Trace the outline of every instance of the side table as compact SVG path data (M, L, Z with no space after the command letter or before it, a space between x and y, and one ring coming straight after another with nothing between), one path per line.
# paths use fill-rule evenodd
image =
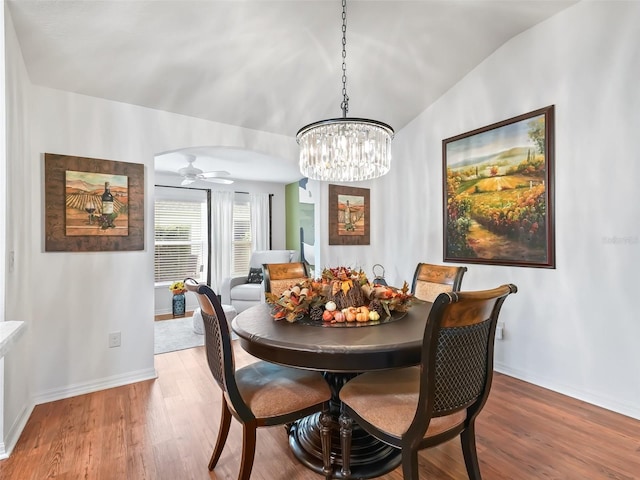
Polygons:
M199 307L194 310L193 315L193 329L196 334L204 335L204 325L200 307ZM230 305L222 304L222 306L228 322L230 323L237 316L237 312L234 306Z

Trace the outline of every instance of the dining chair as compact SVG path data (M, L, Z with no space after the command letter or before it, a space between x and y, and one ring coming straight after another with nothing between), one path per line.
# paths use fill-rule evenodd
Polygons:
M331 479L331 418L329 412L329 402L331 398L331 390L321 373L277 365L266 361L258 361L236 370L229 325L220 302L212 289L207 285L188 278L185 282L187 290L196 294L200 306L204 324L206 358L212 375L222 392L221 417L218 435L208 467L210 471L214 469L222 453L229 431L232 416L242 424L243 432L242 456L238 480L250 479L256 449L256 429L263 426L288 425L303 417L319 413L320 428L323 462L323 473L326 479Z
M264 285L265 293L271 293L278 296L295 284L300 283L309 279L307 267L304 262L292 262L290 263L277 263L263 264L264 280Z
M501 308L507 296L517 291L516 285L507 284L491 290L459 292L446 292L439 295L433 304L425 327L422 347L421 364L412 367L364 373L347 382L340 391L339 396L342 403L340 416L342 451L349 450L351 422L355 420L363 429L382 441L401 450L403 478L407 480L418 480L418 450L432 447L460 436L467 474L471 480L481 480L475 440L475 420L485 404L490 391L493 373L493 354L496 325ZM349 467L342 466L348 475Z
M411 290L411 292L415 297L426 301L433 302L438 295L443 292L460 291L462 279L468 267L456 266L451 266L422 263L418 263L414 275Z

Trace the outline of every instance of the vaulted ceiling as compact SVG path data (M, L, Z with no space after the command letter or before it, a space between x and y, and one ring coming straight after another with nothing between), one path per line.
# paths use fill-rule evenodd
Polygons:
M115 0L103 1L72 0L8 0L9 10L15 26L31 81L38 85L294 137L299 128L319 119L339 117L342 98L341 4L339 0L300 0L286 1L252 0L223 1L213 0ZM572 0L431 0L403 1L347 0L347 90L349 97L349 116L373 118L400 130L505 42L576 2ZM225 167L237 178L253 170L234 151ZM200 168L207 170L207 145L184 145L193 154L195 148ZM292 181L290 164L276 180ZM184 166L184 157L176 154L172 164ZM221 169L218 161L209 169Z

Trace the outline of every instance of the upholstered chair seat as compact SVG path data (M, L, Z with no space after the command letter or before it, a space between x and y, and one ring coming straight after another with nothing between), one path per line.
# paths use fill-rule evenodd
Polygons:
M255 416L264 418L288 415L315 404L321 404L329 399L330 391L329 386L323 377L315 372L276 365L268 362L259 361L237 370L235 374L238 390L244 402Z
M364 420L375 425L387 434L400 439L410 427L418 407L420 379L420 366L361 374L349 382L340 390L340 398L345 402ZM466 417L464 410L446 416L433 418L426 432L425 437L434 436L463 423ZM388 387L393 384L393 391Z

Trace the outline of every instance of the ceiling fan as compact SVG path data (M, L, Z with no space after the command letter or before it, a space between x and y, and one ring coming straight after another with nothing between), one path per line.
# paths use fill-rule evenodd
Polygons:
M221 170L219 171L214 171L204 172L200 169L193 166L193 164L196 159L195 155L191 155L187 158L188 166L178 169L178 173L184 177L183 181L181 183L182 187L188 185L198 180L201 180L221 184L231 184L235 181L223 177L229 177L229 172Z

